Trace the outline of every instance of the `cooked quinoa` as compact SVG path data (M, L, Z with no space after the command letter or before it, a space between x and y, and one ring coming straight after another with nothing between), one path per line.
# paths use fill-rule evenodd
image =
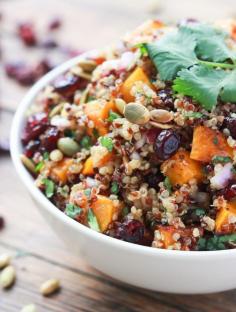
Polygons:
M216 250L236 247L236 57L236 23L232 21L210 25L191 20L180 24L175 27L166 25L158 21L148 21L111 48L79 61L77 65L55 80L40 93L29 111L22 137L24 153L21 157L23 162L35 179L36 185L55 206L71 218L103 234L132 243L158 248L180 250Z

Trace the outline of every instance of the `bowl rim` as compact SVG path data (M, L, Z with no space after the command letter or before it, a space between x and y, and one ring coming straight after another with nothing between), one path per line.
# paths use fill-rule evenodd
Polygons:
M56 218L84 234L84 235L108 245L117 247L126 251L142 254L145 253L151 256L172 257L179 259L190 257L199 260L209 258L213 260L216 256L223 258L230 256L236 255L236 250L234 249L211 251L190 251L170 250L154 248L135 244L116 239L95 231L76 221L68 217L61 211L48 199L45 196L36 186L33 182L34 181L32 177L25 168L20 159L21 150L22 148L20 136L22 128L24 123L26 110L31 106L35 98L43 88L47 86L49 82L53 81L57 77L75 65L81 60L98 54L98 50L92 50L75 57L63 63L52 70L45 75L33 85L23 98L18 107L14 116L11 128L10 139L10 150L11 156L15 169L21 180L34 199L38 202Z

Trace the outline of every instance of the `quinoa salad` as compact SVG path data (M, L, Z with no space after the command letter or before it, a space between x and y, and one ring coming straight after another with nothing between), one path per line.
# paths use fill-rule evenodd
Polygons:
M23 153L20 158L34 178L36 185L54 205L70 218L108 236L132 243L157 248L189 251L230 249L236 246L236 23L231 21L208 24L189 19L173 27L153 19L143 24L111 47L84 58L40 92L27 114L25 126L22 132Z

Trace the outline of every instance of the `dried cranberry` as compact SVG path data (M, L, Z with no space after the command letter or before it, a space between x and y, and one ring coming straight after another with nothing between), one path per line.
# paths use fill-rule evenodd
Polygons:
M178 149L180 145L180 137L177 133L172 130L162 130L159 135L158 135L154 144L154 150L158 158L162 160L165 160L171 157Z
M222 194L226 200L230 200L236 197L236 181L231 181L227 187L222 191Z
M157 136L161 131L161 129L156 128L153 128L149 129L146 133L146 135L148 143L153 144L154 144L155 141Z
M59 130L55 127L49 127L45 132L40 138L41 142L40 146L44 151L48 151L49 152L57 148L57 142L59 138Z
M49 61L50 60L44 59L42 59L36 66L34 70L34 74L37 79L44 75L48 72L53 68Z
M19 69L15 78L18 82L20 84L24 86L31 86L36 81L35 72L34 74L34 69L28 66L24 67L21 67L23 68Z
M65 97L69 97L73 95L76 90L80 90L87 86L88 81L79 77L74 76L70 75L72 76L67 76L59 79L55 81L54 85L55 91Z
M174 105L174 100L172 96L172 90L167 88L167 89L160 90L157 94L159 98L162 102L163 106L167 107L171 109L173 109Z
M26 145L25 150L24 152L26 156L30 158L33 157L34 153L37 151L40 144L40 141L38 140L32 140Z
M34 115L30 116L25 127L23 131L22 140L23 143L26 144L31 140L37 139L41 133L42 134L45 131L48 125L48 119L46 114L42 112L43 113L38 113Z
M2 230L3 229L5 225L5 221L3 217L1 215L0 217L0 230Z
M145 178L147 179L145 179L149 186L149 187L154 188L157 190L158 188L159 190L159 188L158 184L162 181L164 180L163 175L159 174L161 173L157 173L155 174L150 174L146 177Z
M21 68L25 66L26 65L22 62L10 62L12 63L7 63L5 66L5 71L8 77L12 78L16 78L18 72Z
M56 17L55 18L51 20L48 26L48 29L51 30L55 30L61 27L62 22L60 18Z
M117 222L114 225L114 231L112 236L118 239L133 243L140 243L144 237L144 224L137 220L125 220L123 223Z
M225 128L227 128L229 130L230 134L233 138L234 139L236 139L236 118L230 117L225 117L222 127Z
M21 39L26 46L35 46L37 42L36 36L33 24L31 23L23 23L18 26L18 34Z

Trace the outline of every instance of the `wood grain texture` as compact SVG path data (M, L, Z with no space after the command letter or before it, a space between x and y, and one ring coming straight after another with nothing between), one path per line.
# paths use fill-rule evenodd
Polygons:
M0 291L0 312L18 312L25 304L36 303L39 312L75 312L82 311L155 312L234 312L236 304L236 291L200 296L188 296L165 294L144 290L120 283L98 272L86 264L83 259L70 254L57 236L53 232L42 218L17 176L15 172L9 157L0 155L0 215L4 216L6 223L5 229L0 232L0 253L7 252L13 256L13 263L17 271L17 279L15 285L8 291ZM63 17L65 21L64 30L56 35L67 44L85 50L96 47L102 46L122 35L125 31L134 27L148 17L158 16L167 20L176 20L188 16L208 18L211 11L210 19L230 17L236 13L236 0L215 0L212 8L212 1L200 0L196 1L182 0L163 0L156 6L157 1L147 0L122 0L116 1L98 0L0 0L0 10L3 14L2 31L1 37L4 48L3 61L18 57L26 57L33 61L38 57L41 52L31 49L22 52L22 48L14 33L16 21L27 19L35 19L39 28L43 28L50 16L58 15ZM27 89L20 87L5 77L0 65L0 105L10 110L14 110ZM62 286L61 291L49 298L43 298L39 292L39 287L42 282L51 277L60 278ZM0 136L9 128L11 115L5 113L0 116ZM178 3L173 10L173 3Z

